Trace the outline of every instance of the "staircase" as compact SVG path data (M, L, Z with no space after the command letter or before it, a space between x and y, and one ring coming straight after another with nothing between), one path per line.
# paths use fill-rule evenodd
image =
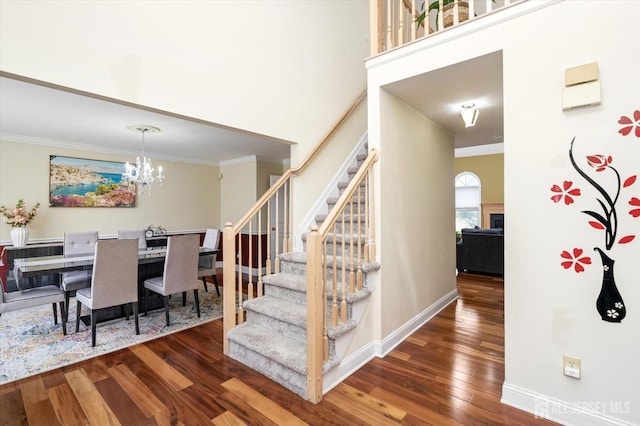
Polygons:
M307 296L306 292L307 282L306 272L307 268L306 247L304 252L280 253L280 273L263 276L264 296L242 302L246 315L246 322L228 331L229 347L229 356L260 372L307 400ZM367 273L378 270L379 263L366 263L361 265L363 288L348 294L346 300L346 322L339 322L337 326L332 326L330 321L327 329L329 357L323 363L323 376L339 364L352 330L357 327L358 313L363 310L353 308L366 302L371 293L366 284ZM344 261L344 273L358 273L358 265L350 268L351 250L362 250L365 241L363 229L354 229L353 236L346 228L344 233L339 219L334 232L327 236L327 252L325 258L327 269L327 282L332 282L335 274L338 283L349 282L342 279ZM338 193L342 193L367 157L365 144L363 153L357 155L357 164L348 169L348 178L338 184ZM332 318L333 291L330 285L327 291L327 318ZM364 211L351 212L348 207L344 212L345 223L349 223L349 216L353 215L355 219L362 216ZM359 247L346 245L343 253L342 239L362 242ZM339 197L328 197L327 202L328 211L332 209ZM319 214L314 218L319 227L326 218L327 214ZM338 295L342 290L342 284L338 284ZM342 315L338 302L338 319ZM306 243L306 234L301 237Z

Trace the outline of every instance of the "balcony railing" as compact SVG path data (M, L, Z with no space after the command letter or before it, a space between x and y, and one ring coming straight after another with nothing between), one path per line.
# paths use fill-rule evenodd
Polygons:
M501 9L522 0L382 0L371 0L371 52L372 56L379 54L440 32L481 17L496 10Z

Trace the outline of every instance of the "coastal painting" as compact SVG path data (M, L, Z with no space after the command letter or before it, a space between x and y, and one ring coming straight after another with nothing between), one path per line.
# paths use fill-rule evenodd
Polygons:
M60 156L50 155L50 184L49 207L135 207L135 185L121 179L125 169L125 163Z

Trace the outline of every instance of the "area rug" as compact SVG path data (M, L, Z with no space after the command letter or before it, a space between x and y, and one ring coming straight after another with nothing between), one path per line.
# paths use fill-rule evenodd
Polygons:
M149 312L147 316L139 315L140 334L136 336L134 322L132 316L128 321L124 318L98 324L96 336L96 347L91 348L91 328L81 322L79 333L75 332L76 303L75 298L71 298L67 335L63 337L59 314L58 324L54 326L52 308L50 304L14 312L4 313L0 318L0 385L114 351L211 321L222 318L222 287L219 298L213 288L207 293L199 291L201 318L197 317L193 299L193 292L188 292L186 306L182 306L182 295L170 298L170 326L166 326L164 310L160 309ZM82 315L87 314L88 310L83 306Z

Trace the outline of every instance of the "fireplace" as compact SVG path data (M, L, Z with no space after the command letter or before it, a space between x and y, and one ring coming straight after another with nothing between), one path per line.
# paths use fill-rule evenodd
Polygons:
M484 228L504 228L504 203L482 203L482 222L481 226ZM495 223L499 221L499 224Z
M491 213L490 216L490 228L500 228L504 229L504 213Z

